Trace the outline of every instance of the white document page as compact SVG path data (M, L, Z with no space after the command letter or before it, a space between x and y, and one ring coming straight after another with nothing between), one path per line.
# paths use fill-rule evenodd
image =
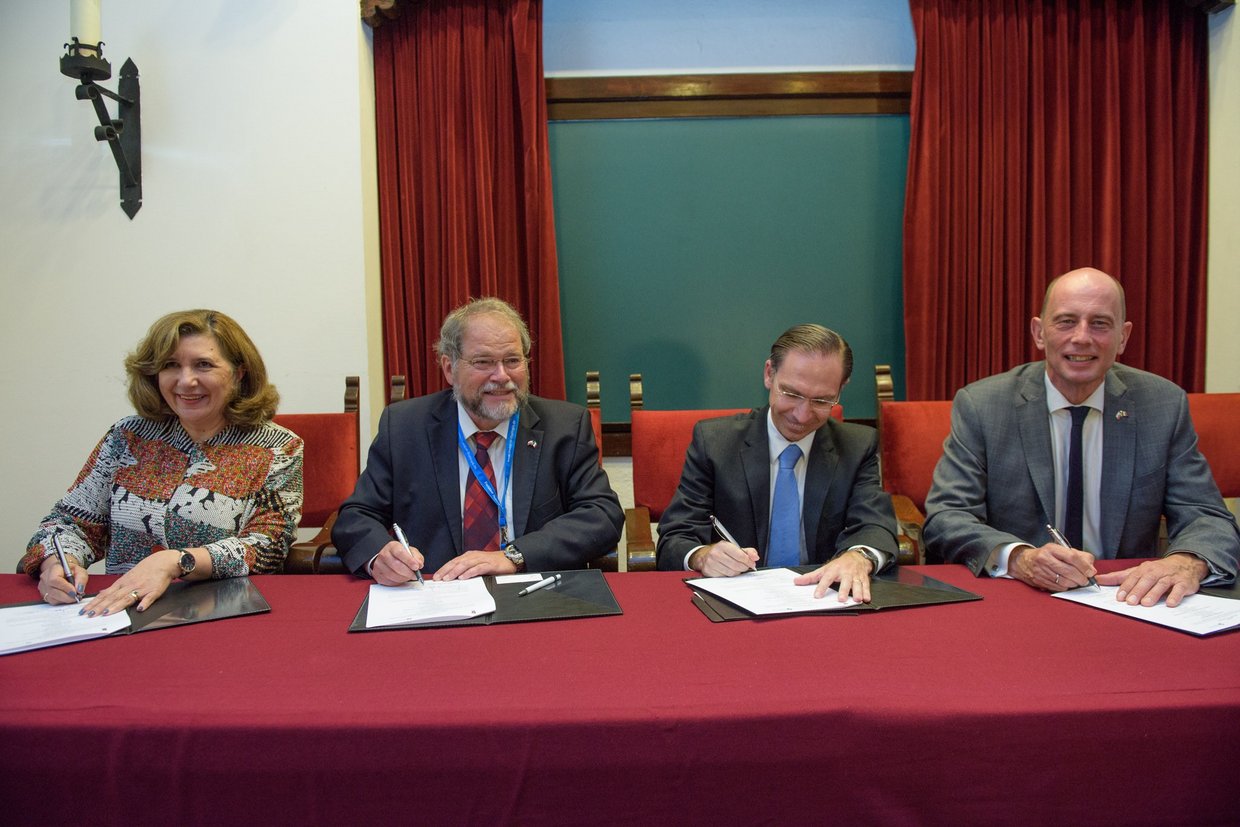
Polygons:
M829 588L822 598L813 598L816 585L798 586L793 583L799 573L787 568L777 568L750 572L733 577L699 578L687 581L697 588L724 599L755 615L766 615L832 611L858 605L859 601L850 599L842 604L838 599L838 591Z
M50 605L41 604L28 606L12 606L0 608L0 654L8 654L105 636L130 626L130 620L126 612L121 612L114 615L90 617L78 614L83 604Z
M370 586L366 626L368 628L402 624L462 620L494 612L497 605L480 577L462 580L444 581L427 580L423 583L411 582L401 586L386 586L375 583Z
M1099 586L1100 592L1089 585L1071 590L1053 594L1054 597L1086 605L1199 635L1206 635L1232 628L1240 627L1240 600L1231 599L1201 594L1193 594L1185 597L1177 608L1169 608L1161 601L1152 607L1134 606L1115 600L1119 586Z

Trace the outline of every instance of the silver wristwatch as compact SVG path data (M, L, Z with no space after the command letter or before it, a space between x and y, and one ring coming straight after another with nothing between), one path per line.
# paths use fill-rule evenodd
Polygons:
M861 547L857 547L853 549L858 552L864 557L871 562L872 568L871 574L877 574L882 565L882 561L879 555L869 548Z
M513 563L516 568L517 572L523 572L525 569L525 560L523 555L514 545L510 544L501 551L507 559Z

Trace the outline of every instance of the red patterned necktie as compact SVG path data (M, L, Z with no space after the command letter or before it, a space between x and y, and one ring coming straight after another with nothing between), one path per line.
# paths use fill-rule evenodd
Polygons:
M497 505L483 488L471 470L467 480L463 518L463 531L464 547L466 551L479 550L498 551L500 546ZM498 491L495 484L495 476L488 452L489 447L499 434L493 431L481 431L474 434L476 461L490 481L493 490Z

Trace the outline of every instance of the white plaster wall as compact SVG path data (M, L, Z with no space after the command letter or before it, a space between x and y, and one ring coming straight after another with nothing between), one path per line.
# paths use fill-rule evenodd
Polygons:
M1209 279L1206 378L1208 392L1240 392L1240 279L1240 162L1237 158L1236 140L1240 133L1240 18L1233 7L1210 17L1210 140L1208 273Z
M256 340L288 413L339 410L346 373L369 378L377 368L368 352L367 330L380 324L367 300L367 277L377 273L373 226L373 108L369 48L355 4L333 0L199 0L109 0L103 3L103 37L115 77L127 56L141 71L144 205L132 222L118 207L118 173L107 147L93 141L94 112L88 103L74 98L74 82L58 73L58 60L68 33L68 0L6 0L0 8L0 67L2 71L0 135L0 377L4 424L0 431L0 571L12 571L38 521L74 478L92 447L112 422L128 412L121 361L157 316L175 309L208 305L234 316ZM369 396L365 397L362 421L369 421Z

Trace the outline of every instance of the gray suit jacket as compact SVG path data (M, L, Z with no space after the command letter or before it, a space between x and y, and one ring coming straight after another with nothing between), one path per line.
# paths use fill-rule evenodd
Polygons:
M341 507L331 535L348 569L365 577L365 565L391 539L392 522L399 522L411 545L419 549L426 559L426 571L433 572L464 551L458 462L457 407L450 389L390 405L384 411L363 472L352 495ZM512 497L516 548L522 552L530 571L573 569L614 549L620 537L624 514L603 470L599 467L597 449L586 410L573 404L530 396L521 413L513 462Z
M695 426L678 489L660 521L657 559L659 570L683 570L684 556L696 546L716 542L709 516L714 513L742 546L758 548L765 566L769 530L770 492L770 462L767 431L767 407L744 414L702 421ZM810 560L821 564L854 545L865 545L887 552L889 563L897 556L896 525L889 497L879 485L876 432L870 427L829 420L816 434L808 459L802 517Z
M1053 457L1044 381L1045 362L1034 362L966 386L957 393L952 407L952 426L926 502L927 517L923 535L930 556L967 565L978 575L994 547L1018 541L1038 546L1050 541L1046 527L1054 515ZM1106 374L1103 419L1103 466L1101 500L1101 557L1156 557L1160 516L1166 515L1171 550L1191 550L1229 577L1235 577L1240 543L1236 522L1224 504L1204 457L1199 453L1184 391L1164 378L1117 364Z

